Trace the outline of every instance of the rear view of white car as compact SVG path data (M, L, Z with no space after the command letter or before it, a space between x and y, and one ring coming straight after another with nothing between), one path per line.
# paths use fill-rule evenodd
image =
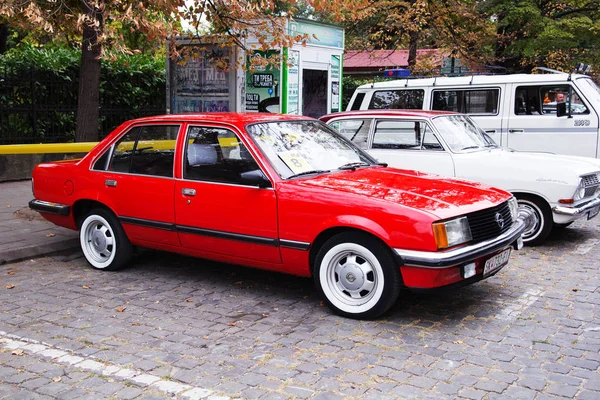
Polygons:
M580 217L590 219L596 217L600 210L600 159L529 152L518 152L500 147L467 115L443 112L403 110L372 110L335 113L320 118L351 141L367 151L379 160L397 168L410 169L481 182L508 190L514 194L522 212L530 215L529 224L523 235L524 242L531 245L543 242L554 228L564 228Z

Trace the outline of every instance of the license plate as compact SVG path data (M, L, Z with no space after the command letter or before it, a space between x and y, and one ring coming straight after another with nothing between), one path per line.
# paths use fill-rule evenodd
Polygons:
M494 256L486 261L484 266L484 270L483 274L486 276L501 268L508 263L511 251L510 247L500 253Z
M588 212L588 216L587 218L588 220L593 218L599 214L600 210L600 206L597 206L593 208Z

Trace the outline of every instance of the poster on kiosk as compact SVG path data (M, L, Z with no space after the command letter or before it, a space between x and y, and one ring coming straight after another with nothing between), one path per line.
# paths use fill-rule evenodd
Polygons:
M342 79L344 40L344 31L341 27L307 20L296 19L288 21L288 31L292 36L300 35L306 38L305 43L279 49L243 51L239 48L224 48L198 41L177 40L178 51L186 50L193 55L184 60L168 58L167 63L167 113L226 111L249 112L265 112L304 115L317 118L331 112L340 111L342 95ZM241 59L246 63L236 70L228 60ZM253 40L248 38L247 47L252 48Z

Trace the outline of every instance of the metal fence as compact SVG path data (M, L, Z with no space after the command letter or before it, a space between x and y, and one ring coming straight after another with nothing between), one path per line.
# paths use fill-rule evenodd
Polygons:
M16 70L2 69L0 73L0 144L58 143L75 141L75 134L78 87L78 82L70 77L78 75L74 71L58 74L34 69ZM134 118L165 113L164 91L155 95L153 104L137 105L135 109L111 102L111 96L101 96L99 131L100 140L124 121Z

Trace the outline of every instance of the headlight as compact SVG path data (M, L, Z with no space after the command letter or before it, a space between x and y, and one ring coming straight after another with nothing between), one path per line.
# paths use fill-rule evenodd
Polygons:
M508 204L512 219L513 223L517 220L519 213L519 207L518 202L515 197L513 197L509 200Z
M444 222L434 223L433 228L434 236L438 249L442 249L458 245L470 241L472 237L467 217L461 217L456 219Z
M583 199L585 196L585 187L582 180L580 180L580 182L577 188L573 197L575 201L577 201Z

